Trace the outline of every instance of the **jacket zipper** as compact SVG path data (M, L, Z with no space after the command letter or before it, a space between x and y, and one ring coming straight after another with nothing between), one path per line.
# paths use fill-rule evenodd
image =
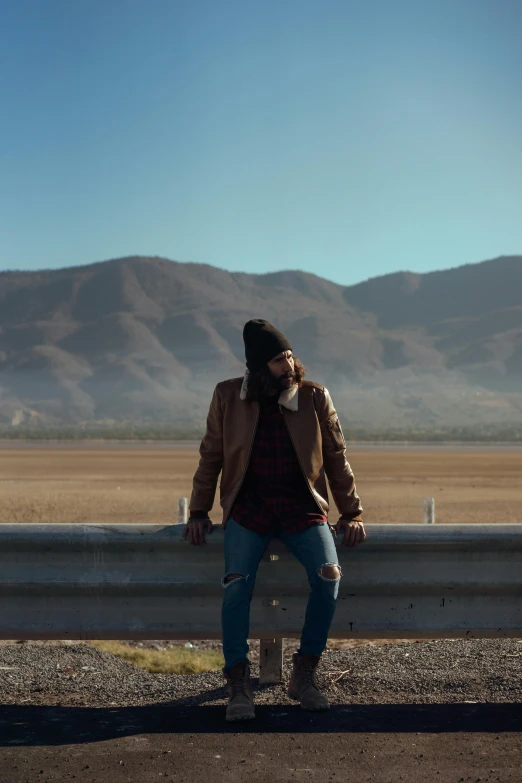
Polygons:
M252 450L258 423L260 415L260 407L259 403L256 404L258 405L257 412L256 421L254 426L250 444L246 462L245 469L238 488L232 501L229 507L225 520L225 525L227 521L236 499L242 486L248 467Z
M280 404L279 406L280 410L283 416L288 433L296 454L297 459L299 463L301 470L314 501L320 510L323 516L327 516L326 512L320 505L315 497L308 478L306 475L302 465L298 450L296 446L289 427L284 413Z

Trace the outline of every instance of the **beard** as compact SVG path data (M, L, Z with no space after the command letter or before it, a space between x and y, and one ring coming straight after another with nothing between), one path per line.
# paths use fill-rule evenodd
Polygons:
M273 376L270 377L269 383L270 389L269 393L274 394L279 393L284 390L290 388L296 381L296 376L294 370L292 372L276 378Z
M273 395L284 390L290 390L294 384L300 384L306 373L306 369L296 356L294 359L294 367L292 372L288 372L284 375L279 375L277 378L273 376L267 364L259 370L251 371L247 384L246 398L248 401L259 400L266 395Z

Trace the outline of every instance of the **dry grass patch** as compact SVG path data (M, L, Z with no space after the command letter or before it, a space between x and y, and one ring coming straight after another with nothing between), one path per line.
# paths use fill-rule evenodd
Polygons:
M142 648L134 648L118 641L96 640L88 643L100 650L122 658L151 673L176 674L194 674L221 669L224 665L224 660L220 652L210 650L195 651L182 647L176 647L165 650L153 650Z

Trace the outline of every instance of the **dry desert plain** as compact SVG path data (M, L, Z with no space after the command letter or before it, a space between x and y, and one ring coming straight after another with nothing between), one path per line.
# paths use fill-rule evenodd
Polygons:
M0 446L0 522L110 522L171 523L177 520L177 499L184 496L190 497L193 475L198 463L198 443L30 443L4 441ZM440 523L469 523L522 522L522 446L377 446L348 444L347 455L356 477L357 490L362 500L365 523L419 523L423 521L423 503L425 497L434 497L436 502L436 521ZM217 523L222 520L218 494L210 517ZM330 522L338 521L334 505L330 514Z

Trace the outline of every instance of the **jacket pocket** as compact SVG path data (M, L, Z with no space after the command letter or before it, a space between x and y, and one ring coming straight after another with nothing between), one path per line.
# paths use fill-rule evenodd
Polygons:
M326 420L326 425L328 429L333 442L336 448L337 449L341 450L346 448L346 444L340 423L339 419L337 414L335 414Z

